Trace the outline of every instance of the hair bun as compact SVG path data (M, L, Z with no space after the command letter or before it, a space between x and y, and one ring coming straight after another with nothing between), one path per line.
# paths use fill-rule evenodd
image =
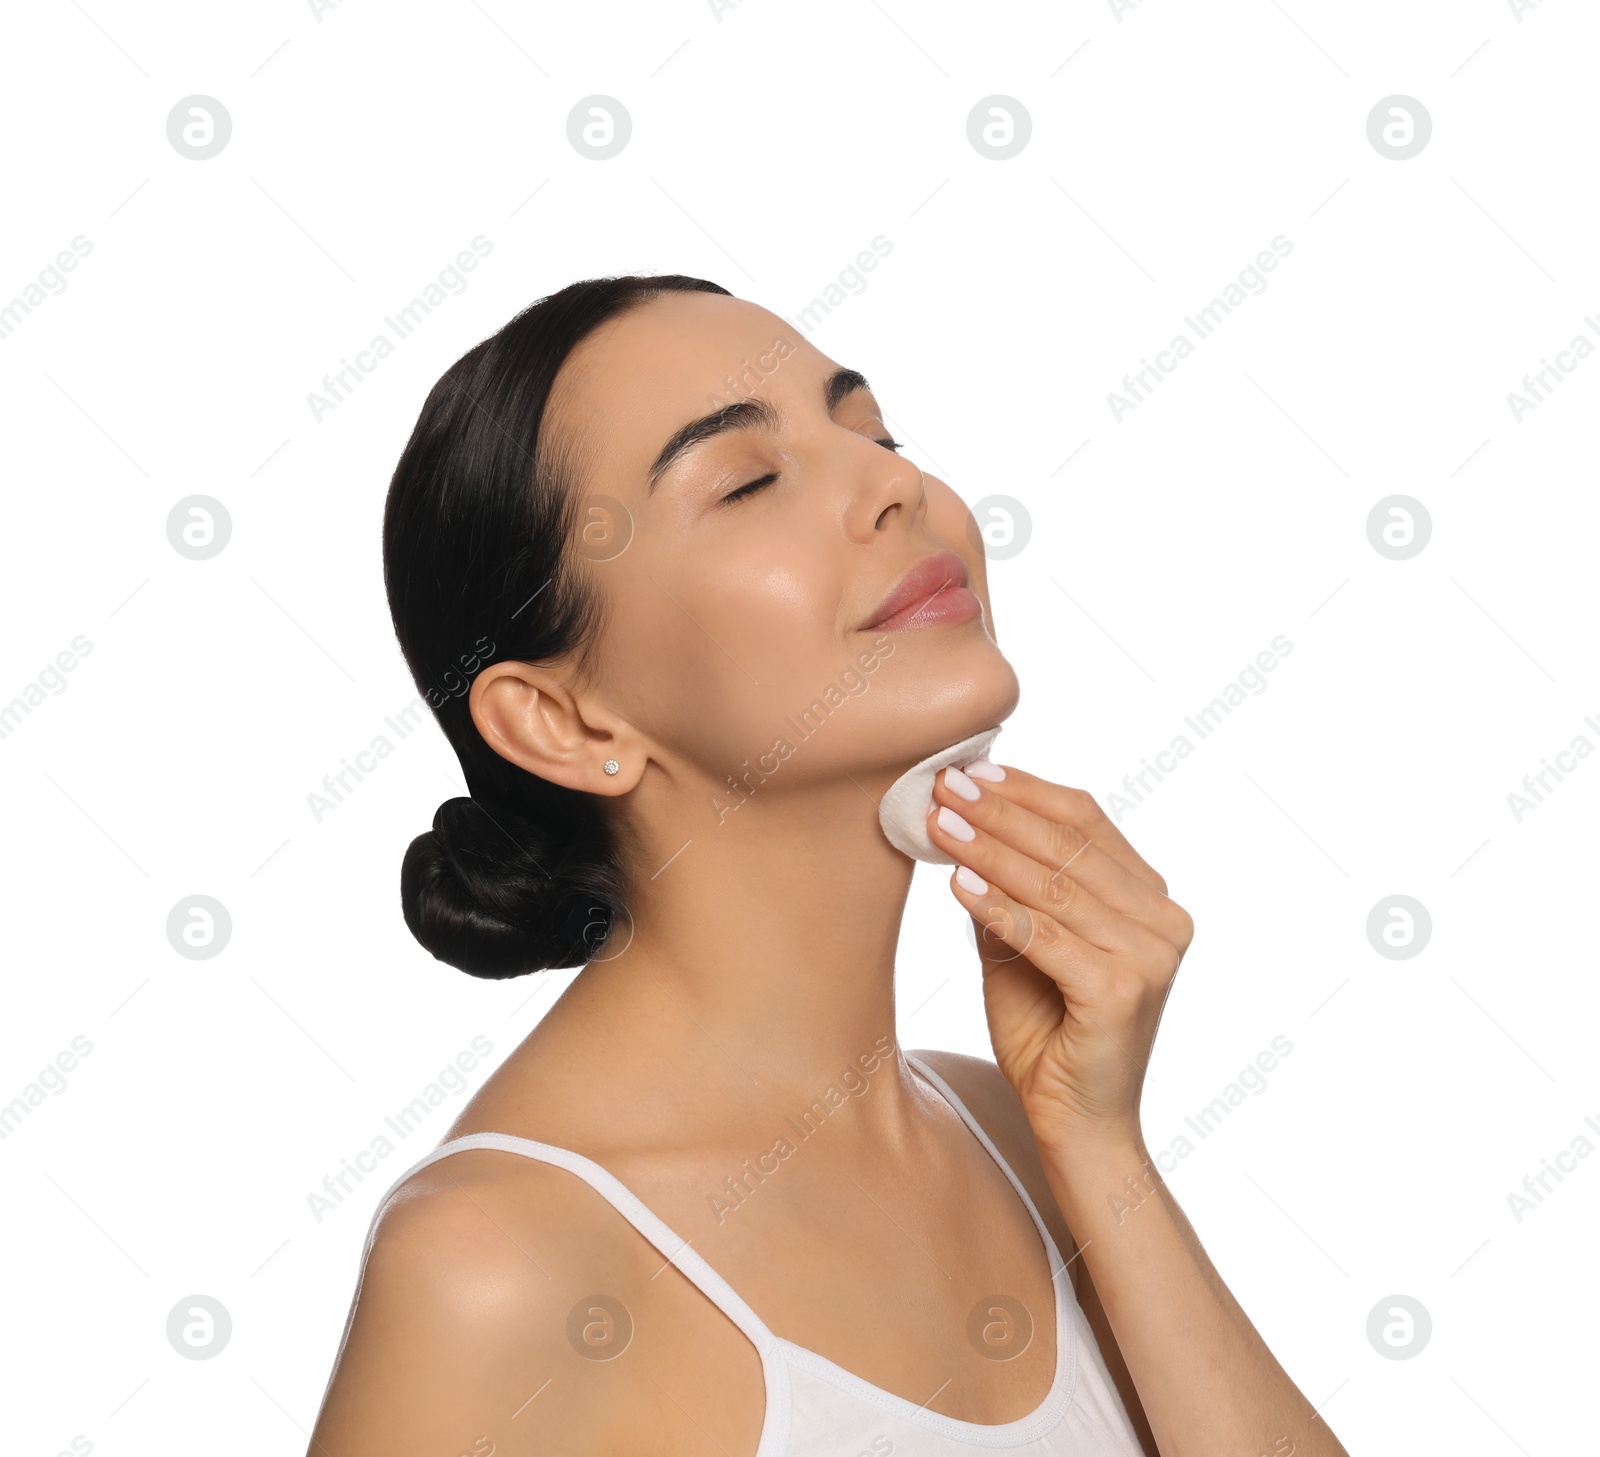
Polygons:
M475 976L504 979L534 971L581 965L607 937L616 914L616 898L603 845L577 841L555 844L538 823L511 807L458 796L439 805L431 830L414 838L405 854L401 875L402 911L411 934L437 959Z

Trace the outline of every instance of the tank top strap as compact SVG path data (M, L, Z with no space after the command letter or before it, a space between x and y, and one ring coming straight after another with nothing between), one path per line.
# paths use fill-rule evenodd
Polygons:
M498 1150L561 1167L583 1179L740 1328L756 1347L767 1369L778 1357L777 1339L750 1307L712 1267L615 1176L597 1162L566 1148L497 1132L481 1132L449 1140L426 1154L396 1179L379 1201L362 1251L361 1268L365 1266L377 1233L379 1217L389 1200L404 1182L422 1169L453 1154L471 1150Z
M922 1059L908 1051L903 1051L903 1056L930 1082L959 1115L997 1164L1016 1191L1033 1221L1050 1256L1052 1281L1059 1276L1065 1262L1059 1249L1028 1191L992 1140L946 1080Z

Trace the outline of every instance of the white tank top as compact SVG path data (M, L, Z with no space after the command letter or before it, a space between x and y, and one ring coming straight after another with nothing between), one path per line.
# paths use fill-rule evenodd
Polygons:
M364 1268L384 1205L405 1180L434 1161L463 1150L496 1149L559 1166L582 1178L730 1318L758 1349L764 1374L766 1406L756 1457L961 1457L1002 1450L1020 1457L1143 1457L1143 1451L1072 1288L1059 1251L1024 1186L948 1083L921 1059L906 1052L905 1057L951 1105L1011 1182L1038 1230L1054 1277L1056 1360L1052 1384L1039 1406L1023 1417L1001 1424L975 1423L936 1413L861 1379L813 1351L776 1336L715 1270L612 1174L596 1162L564 1148L493 1131L447 1141L422 1158L392 1183L375 1210L360 1262Z

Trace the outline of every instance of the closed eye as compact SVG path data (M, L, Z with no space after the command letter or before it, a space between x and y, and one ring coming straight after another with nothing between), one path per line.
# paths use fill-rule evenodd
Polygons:
M775 482L778 478L776 473L770 473L733 491L721 499L722 504L726 504L756 493L765 487Z
M770 473L738 488L721 498L721 505L746 498L754 495L778 479L777 473ZM898 451L904 448L904 443L885 438L876 440L878 444L892 451Z

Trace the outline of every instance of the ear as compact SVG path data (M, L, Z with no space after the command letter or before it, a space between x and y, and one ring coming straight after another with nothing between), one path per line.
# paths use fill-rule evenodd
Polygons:
M607 712L596 698L574 694L570 668L503 659L480 671L469 692L469 708L474 722L487 743L503 757L543 779L575 790L610 795L626 793L638 783L648 758L647 742L626 723ZM607 759L618 762L618 772L608 775L602 768Z

